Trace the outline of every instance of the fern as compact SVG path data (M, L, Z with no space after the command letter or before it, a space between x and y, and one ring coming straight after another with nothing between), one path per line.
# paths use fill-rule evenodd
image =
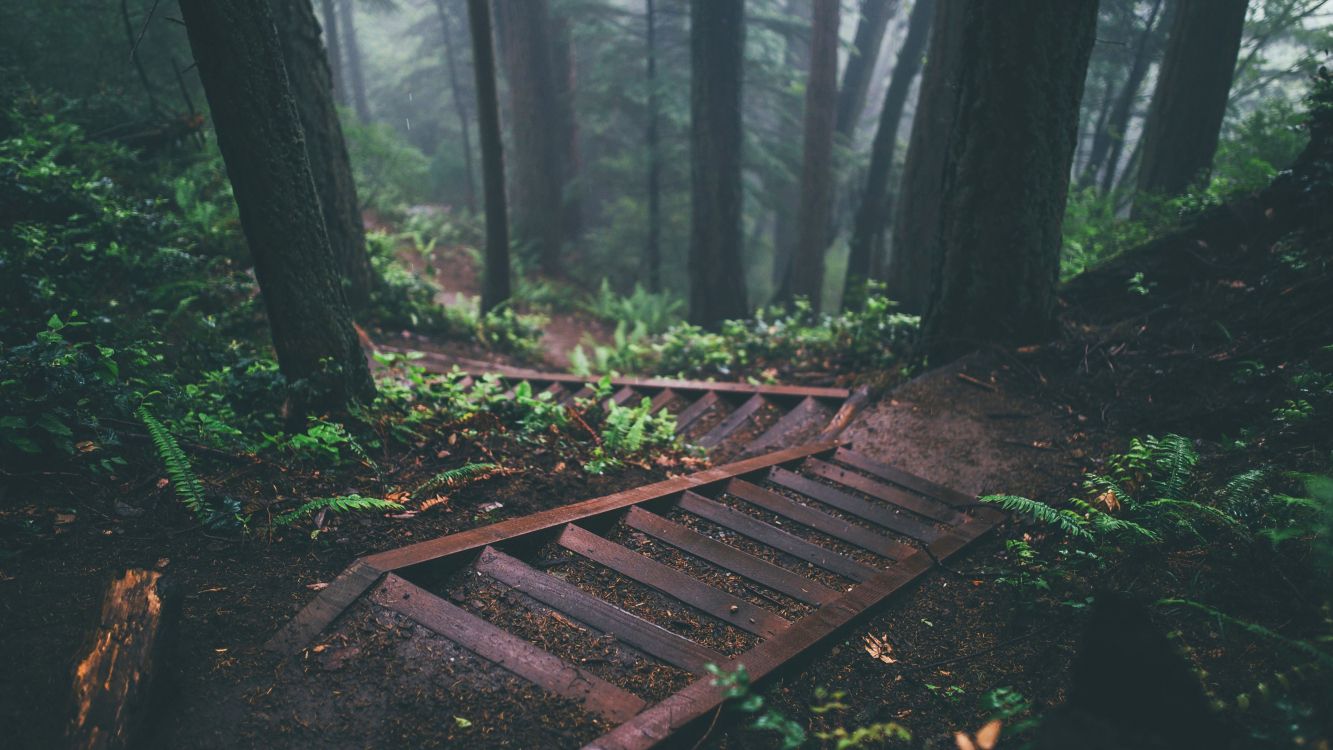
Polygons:
M1111 515L1092 505L1078 498L1072 498L1068 501L1077 511L1081 512L1095 534L1107 533L1124 535L1134 537L1149 542L1155 542L1160 541L1160 537L1156 532L1128 519Z
M176 496L180 501L200 523L209 523L214 520L211 511L207 505L202 484L194 472L190 462L176 440L162 423L151 414L145 405L141 405L135 412L148 431L155 448L164 465Z
M1173 517L1180 518L1183 512L1192 512L1204 517L1212 518L1229 527L1244 530L1243 526L1239 520L1225 512L1209 505L1193 501L1166 498L1148 503L1143 506L1145 510L1164 509Z
M481 474L498 470L499 466L493 463L469 463L457 468L441 471L417 485L409 494L413 496L432 491L444 486L453 486L465 480Z
M319 498L311 500L291 511L276 516L271 523L276 528L290 525L321 510L326 510L336 514L365 511L396 511L404 509L401 504L383 499L363 497L356 494Z
M1201 612L1221 623L1228 623L1256 637L1275 641L1313 658L1326 668L1333 667L1333 656L1307 641L1290 638L1282 635L1262 625L1241 619L1198 601L1179 598L1164 598L1156 602L1157 606L1182 606Z
M1058 509L1044 503L1020 496L1006 495L990 495L979 498L983 502L998 505L1007 512L1030 516L1036 522L1057 527L1069 536L1092 541L1093 533L1088 527L1088 521L1074 512L1066 509Z
M1184 495L1199 458L1190 440L1179 435L1170 434L1162 438L1147 437L1144 442L1149 449L1152 468L1154 476L1159 471L1165 471L1167 475L1164 480L1154 477L1151 486L1157 498L1178 498Z
M1243 472L1231 478L1223 488L1220 499L1220 504L1230 515L1243 517L1253 514L1268 494L1263 486L1270 473L1267 467L1260 467Z

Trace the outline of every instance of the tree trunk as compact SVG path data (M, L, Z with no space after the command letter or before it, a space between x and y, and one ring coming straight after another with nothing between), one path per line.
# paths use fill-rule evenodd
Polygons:
M889 212L889 182L898 143L898 132L909 93L923 62L935 12L935 0L916 0L908 24L908 29L885 96L874 141L864 190L854 223L844 290L844 309L858 307L864 302L867 281L871 275L877 240L883 233Z
M510 293L509 242L499 106L496 86L495 63L489 6L487 0L468 0L468 14L470 23L478 114L478 126L481 150L486 222L486 247L481 309L484 314L509 299Z
M455 57L455 47L452 36L452 19L446 7L446 0L435 0L435 7L442 26L443 50L455 111L458 118L462 142L461 147L463 154L465 171L467 207L470 212L475 213L477 209L474 177L473 158L469 117L458 75Z
M552 65L551 25L547 0L496 0L493 7L497 15L497 25L503 37L501 45L509 84L513 157L512 191L514 232L518 241L533 244L543 272L549 275L559 275L561 250L564 237L563 220L563 193L562 138Z
M1084 186L1100 183L1102 192L1108 192L1110 186L1114 184L1114 176L1123 151L1125 136L1133 111L1133 107L1154 57L1152 44L1158 25L1157 21L1163 6L1163 0L1155 0L1149 17L1136 43L1129 72L1112 108L1095 136L1082 182Z
M744 271L741 261L741 225L742 191L741 177L742 123L741 100L745 30L743 0L690 0L691 35L691 153L692 219L689 264L690 290L690 322L714 329L725 319L744 317L748 312Z
M347 149L331 92L332 83L326 55L320 37L320 28L309 0L286 0L271 5L283 50L285 67L305 137L307 153L331 247L348 301L354 310L363 310L369 303L374 277L365 245L365 234Z
M162 667L168 656L179 613L179 597L162 585L162 573L131 568L107 586L103 596L98 623L91 635L86 653L81 653L74 672L70 723L66 729L66 747L79 750L97 750L120 749L141 746L145 723L155 702L155 690L160 693Z
M853 143L857 124L864 109L869 88L887 26L897 9L898 0L862 0L859 19L854 39L854 49L849 56L844 69L841 86L839 90L835 118L838 141L849 146Z
M362 68L362 59L355 27L353 0L334 0L338 7L342 39L345 46L345 56L347 77L350 85L355 111L360 122L368 124L371 120L371 113Z
M1144 196L1170 197L1183 194L1197 181L1207 177L1217 146L1244 27L1247 0L1179 0L1143 135L1143 149L1139 169L1135 212L1140 214Z
M338 16L335 6L335 0L321 0L321 13L332 83L333 94L338 106L348 106L346 86L344 79L344 67L340 34L338 22Z
M648 155L647 196L648 225L647 229L646 262L649 291L656 293L661 291L661 260L660 239L661 229L660 206L660 178L661 170L659 144L659 100L657 88L657 62L655 0L646 0L646 44L647 66L646 77L648 86L646 144Z
M225 161L269 319L280 369L292 387L297 416L308 409L342 406L353 399L373 396L375 391L340 282L307 156L306 144L282 59L282 47L266 0L182 0L180 5L198 69L212 113L219 146Z
M790 268L798 240L799 226L799 208L801 197L801 185L797 179L786 179L784 175L775 189L777 210L774 226L774 242L773 281L776 291L774 298L779 300L790 298ZM785 36L784 63L788 71L808 75L811 55L809 35L788 32ZM803 20L811 18L811 0L788 0L784 12L790 18Z
M793 296L803 296L809 299L814 310L820 311L824 272L824 251L827 245L829 219L832 203L832 153L835 109L837 96L837 62L839 11L839 0L814 0L811 46L811 62L805 101L801 200L799 214L798 242L791 268L790 290Z
M919 314L924 310L929 291L942 199L941 183L947 150L947 137L957 106L958 77L968 53L960 48L962 12L961 3L943 2L936 5L929 40L929 55L923 70L919 96L898 194L902 197L893 213L891 249L886 274L886 290L889 297L898 302L904 312Z
M967 51L967 62L957 75L956 110L948 133L932 290L923 321L923 342L933 362L945 362L983 343L1027 343L1051 332L1061 249L1061 231L1086 70L1096 31L1097 0L1015 0L1005 3L971 3L961 6L956 50Z
M562 156L562 218L563 240L576 240L582 231L582 210L581 187L578 180L581 169L581 155L578 124L574 104L577 87L577 68L574 47L570 36L569 19L557 13L552 20L552 61L555 87L554 97Z

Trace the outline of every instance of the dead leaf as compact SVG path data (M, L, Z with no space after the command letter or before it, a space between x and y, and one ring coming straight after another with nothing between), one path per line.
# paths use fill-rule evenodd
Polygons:
M167 487L170 483L168 478L163 477L156 481L156 486L158 490L163 489Z
M955 732L954 737L957 749L960 750L978 750L977 747L969 736L962 732Z
M87 453L98 450L99 446L93 441L78 441L75 445L76 450L81 453Z
M582 631L584 628L557 612L551 611L549 614L551 618L573 629Z
M328 587L330 583L324 582L315 582L317 583L308 584L306 588L313 591L320 591Z
M998 719L993 719L976 732L975 739L979 750L992 750L996 747L1001 732L1002 722Z
M1095 504L1105 509L1107 513L1114 514L1120 510L1121 505L1116 494L1113 490L1107 490L1096 498Z
M893 649L886 635L878 637L872 634L867 634L864 638L866 651L872 658L887 664L892 664L897 663L897 659L893 658L892 653Z
M503 503L496 501L485 503L478 507L478 511L482 513L488 513L500 509L504 507Z
M442 505L447 505L449 498L447 495L438 495L422 502L420 508L423 512Z

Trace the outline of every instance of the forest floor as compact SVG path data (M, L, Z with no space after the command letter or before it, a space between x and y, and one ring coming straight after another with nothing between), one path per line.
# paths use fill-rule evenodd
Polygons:
M276 663L261 645L344 566L361 555L653 481L666 470L633 468L602 478L564 469L554 451L515 455L512 443L470 445L441 442L423 448L469 460L495 456L528 469L468 486L434 510L395 517L368 515L345 519L316 541L297 533L270 540L229 538L164 522L169 496L155 475L104 488L60 477L0 486L14 512L1 519L7 529L25 527L25 547L0 567L0 646L0 732L13 747L53 747L64 720L69 663L93 621L104 581L127 566L159 567L174 577L184 600L178 651L170 675L170 702L159 707L151 747L574 747L605 730L574 709L480 666L472 656L403 622L371 622L382 615L359 608L297 662ZM1296 266L1285 254L1301 243L1327 258L1329 238L1277 230L1267 205L1173 237L1082 278L1064 291L1063 331L1048 344L1016 350L986 349L881 394L844 433L856 450L963 491L1012 493L1057 502L1076 492L1085 473L1136 436L1174 432L1212 441L1254 430L1247 453L1215 456L1210 471L1224 474L1276 457L1313 471L1327 471L1330 434L1313 423L1259 428L1290 395L1287 374L1310 359L1327 373L1333 284L1326 267ZM952 748L954 731L978 728L992 714L979 699L994 688L1009 687L1043 711L1068 698L1084 620L1079 607L1035 604L995 575L1009 563L1004 540L1037 534L1021 525L1003 530L878 609L842 641L810 657L819 668L792 672L761 689L772 705L825 731L893 720L911 729L917 747ZM1106 584L1130 582L1165 598L1203 580L1233 614L1273 628L1309 620L1308 606L1273 580L1290 575L1280 562L1243 549L1223 560L1181 553L1120 564ZM1222 642L1204 628L1187 628L1203 666L1230 696L1280 667L1276 651L1256 641ZM240 467L235 491L312 494L282 467ZM773 748L775 738L723 720L704 743L716 747ZM845 711L811 716L820 688L844 692ZM586 322L572 315L547 355L552 365ZM893 645L894 664L870 657L862 646L866 635L883 636ZM420 472L420 453L382 459L386 472ZM442 255L441 279L463 277L457 257ZM441 350L472 358L476 351L426 341ZM1241 363L1256 363L1260 377L1238 378Z

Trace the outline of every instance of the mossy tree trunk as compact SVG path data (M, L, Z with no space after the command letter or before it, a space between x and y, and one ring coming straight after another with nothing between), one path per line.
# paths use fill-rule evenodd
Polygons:
M306 143L283 61L283 54L270 8L266 0L182 0L180 5L251 254L270 325L280 369L291 385L295 416L311 409L337 408L354 399L373 396L375 389L356 335L328 237L308 159Z
M741 97L743 72L742 67L745 33L743 0L691 0L691 155L692 215L689 260L689 319L693 323L714 329L724 319L744 317L748 312L744 271L741 260L742 231L741 226L742 192L741 176L742 126Z
M948 133L932 290L923 321L923 342L932 360L940 363L985 343L1028 343L1051 333L1058 276L1061 232L1085 76L1095 35L1097 0L1015 0L1004 3L969 3L961 6L958 46L970 58L958 73L954 116Z
M320 28L309 0L285 0L271 4L283 51L285 67L305 137L307 153L330 243L348 301L354 310L362 310L368 306L375 278L366 249L365 233L347 148L332 94L332 81L328 59L320 37Z

